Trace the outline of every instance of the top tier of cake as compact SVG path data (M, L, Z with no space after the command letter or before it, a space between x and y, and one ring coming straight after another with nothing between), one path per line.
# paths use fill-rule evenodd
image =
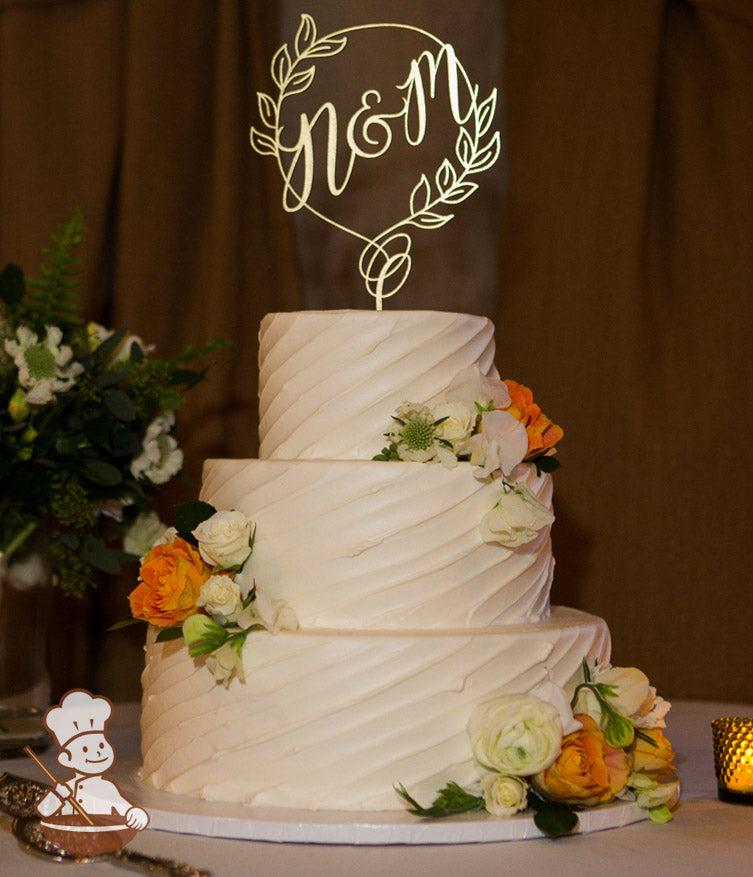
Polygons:
M384 447L384 433L391 423L391 416L402 402L432 403L440 398L458 372L477 363L483 375L498 377L494 364L494 325L485 317L429 311L378 311L335 310L268 314L260 326L259 381L260 417L260 459L370 459Z

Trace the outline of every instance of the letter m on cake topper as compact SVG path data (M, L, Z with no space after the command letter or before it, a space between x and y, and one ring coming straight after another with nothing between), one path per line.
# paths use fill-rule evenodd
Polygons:
M385 23L354 26L319 37L313 17L304 13L292 45L283 44L271 60L271 74L278 96L257 93L262 128L251 127L251 144L258 153L275 157L283 182L282 206L290 213L303 209L363 242L358 268L366 288L381 311L383 300L395 294L406 281L411 269L412 234L415 229L428 230L442 227L455 216L448 208L465 200L479 187L472 177L490 168L500 155L500 132L492 129L497 99L496 89L480 101L478 86L472 83L450 44L415 26ZM445 87L449 110L457 131L453 154L428 174L422 173L405 199L404 214L383 231L367 236L328 216L310 202L315 173L321 163L329 195L337 197L345 191L357 162L385 155L398 137L410 147L419 147L426 135L428 101L436 99L440 84ZM316 78L316 62L342 54L356 32L388 33L390 29L414 32L431 45L410 61L406 78L394 87L401 95L394 112L380 111L384 96L376 89L366 89L361 95L359 108L341 125L334 102L325 100L313 113L298 111L293 137L282 122L284 104L293 96L307 92ZM338 151L339 141L345 140L346 148Z

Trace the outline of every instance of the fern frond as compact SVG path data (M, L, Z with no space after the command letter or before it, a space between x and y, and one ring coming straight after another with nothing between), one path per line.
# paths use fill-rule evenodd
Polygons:
M65 221L51 237L51 244L42 250L44 259L39 266L40 279L26 278L26 294L20 305L23 318L41 332L47 324L55 324L64 329L79 326L83 321L79 315L81 302L78 287L81 281L82 259L75 255L75 249L83 242L86 230L84 215L78 208L69 219Z

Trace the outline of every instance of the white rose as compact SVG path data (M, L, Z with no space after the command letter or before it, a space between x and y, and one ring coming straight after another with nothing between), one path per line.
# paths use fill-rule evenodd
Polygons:
M234 677L245 683L245 677L242 656L236 648L227 642L206 656L206 665L215 678L227 688Z
M541 530L555 521L553 513L533 495L523 483L514 483L510 485L505 485L496 505L483 516L480 526L481 538L488 543L497 543L507 548L511 549L533 540Z
M175 423L174 415L170 413L155 418L148 426L142 443L142 453L133 459L130 467L131 473L136 479L147 478L154 484L164 484L180 471L183 463L183 455L175 438L169 434Z
M444 419L435 429L435 436L453 442L467 439L470 435L476 420L476 412L460 401L450 401L437 405L431 413L435 421Z
M496 816L503 817L510 817L521 811L527 809L527 798L528 784L522 779L516 776L507 776L499 774L489 774L481 779L481 789L487 811Z
M545 769L553 763L560 751L562 738L562 728L558 710L553 706L531 695L505 695L478 706L472 713L468 723L468 731L474 756L479 765L486 769L515 776L526 776L535 774Z
M155 511L139 514L126 531L123 541L123 547L125 551L143 558L168 530L167 526L162 522Z
M202 585L195 605L205 608L217 622L221 624L227 621L235 621L242 608L242 601L239 586L229 575L211 575Z
M220 510L203 522L191 533L197 540L201 556L208 565L227 569L241 566L251 553L251 538L253 530L253 522L240 511L230 510Z

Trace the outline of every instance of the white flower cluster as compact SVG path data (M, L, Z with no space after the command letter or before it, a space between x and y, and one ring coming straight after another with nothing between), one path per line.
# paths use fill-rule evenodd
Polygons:
M130 468L132 475L138 479L147 479L156 485L166 483L181 470L183 463L183 453L172 433L175 423L175 416L171 411L155 418L148 426L142 442L142 452L132 460Z
M516 471L528 452L528 436L524 425L505 409L511 405L510 393L504 381L483 375L476 363L460 372L451 383L443 401L432 407L407 402L399 407L394 417L395 425L385 434L397 458L404 461L441 463L453 468L460 459L469 460L478 479L486 481L498 480L501 488L496 503L484 516L479 527L484 541L512 549L531 541L555 519L552 512L535 497L525 484L515 481ZM376 459L389 459L385 452Z
M276 599L241 584L236 576L242 569L251 554L255 530L252 520L238 510L219 510L197 526L192 532L203 560L213 568L213 574L202 584L196 604L203 612L192 615L183 623L183 636L189 648L197 642L215 639L219 644L206 655L206 665L218 681L227 686L233 678L245 681L241 648L249 631L262 628L274 634L284 629L295 630L299 625L294 611L284 600Z
M564 739L582 732L585 724L592 719L608 740L607 726L612 715L618 713L632 729L663 729L670 704L657 695L644 673L635 668L613 667L607 663L587 667L586 662L564 689L549 682L542 683L527 694L502 695L477 706L470 717L467 727L473 757L480 776L480 793L487 811L498 816L509 817L527 808L530 783L538 790L547 785L541 779L562 753ZM659 780L654 774L665 773L668 766L667 755L657 750L657 756L643 755L641 764L631 768L632 756L626 759L620 788L613 791L617 797L633 801L659 822L670 818L668 810L679 798L679 786L675 778ZM623 744L626 749L633 746L632 734Z

